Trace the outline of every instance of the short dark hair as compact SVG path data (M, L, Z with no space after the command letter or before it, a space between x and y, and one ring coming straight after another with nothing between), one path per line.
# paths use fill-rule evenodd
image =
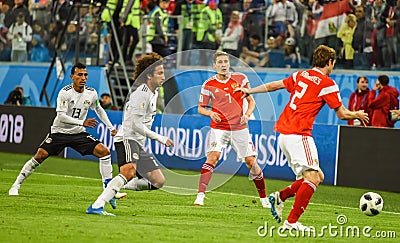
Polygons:
M79 62L78 62L72 67L71 72L72 75L75 73L76 69L86 69L86 65L83 64Z
M102 95L101 93L101 98L103 98L105 96L111 97L109 93L103 93Z
M385 86L388 85L389 81L389 77L386 75L380 75L379 74L378 79L381 84L381 85Z
M260 41L261 39L261 37L259 35L255 34L254 34L250 36L250 38Z
M359 76L357 79L356 83L360 83L358 82L362 79L364 79L368 82L369 81L367 77L365 76Z

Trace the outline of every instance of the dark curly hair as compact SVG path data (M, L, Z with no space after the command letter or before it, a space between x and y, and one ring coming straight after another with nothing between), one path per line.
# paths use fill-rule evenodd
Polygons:
M140 83L145 83L147 80L147 76L148 74L153 75L155 67L162 65L163 65L163 61L162 63L163 58L158 54L154 52L150 53L143 56L136 62L136 65L135 70L133 74L133 78L137 84Z

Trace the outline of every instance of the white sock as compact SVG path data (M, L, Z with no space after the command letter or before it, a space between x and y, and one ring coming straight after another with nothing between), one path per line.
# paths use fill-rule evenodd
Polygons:
M103 183L106 179L109 179L113 178L112 173L113 170L111 162L111 157L112 156L108 155L101 158L99 158L99 167L100 173L102 177L102 179Z
M149 190L151 186L151 184L147 179L143 178L140 179L136 177L137 178L134 178L126 184L123 188L123 189L136 190L136 191Z
M112 199L115 195L127 182L126 178L123 175L119 174L110 181L107 186L94 203L93 202L92 208L97 208L104 207L105 204Z
M22 183L33 173L36 167L40 165L33 157L31 159L27 161L21 170L14 183L13 186L15 186L19 188Z

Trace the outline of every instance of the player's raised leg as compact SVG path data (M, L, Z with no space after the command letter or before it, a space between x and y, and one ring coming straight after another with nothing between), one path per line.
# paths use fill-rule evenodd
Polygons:
M102 178L103 184L103 188L105 189L108 185L109 183L112 179L112 172L113 170L111 162L111 157L109 149L102 144L103 143L98 143L95 147L93 152L93 156L94 155L99 158L99 170ZM111 198L109 202L113 209L117 208L116 202L116 198L114 197L112 198Z
M41 148L39 148L36 154L30 159L26 162L20 172L15 181L11 187L9 191L9 195L16 196L20 195L19 194L19 190L22 183L34 172L35 168L39 166L49 155L47 151Z

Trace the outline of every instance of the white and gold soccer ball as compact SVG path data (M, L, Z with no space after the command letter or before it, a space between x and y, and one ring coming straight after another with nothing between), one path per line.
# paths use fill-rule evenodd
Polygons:
M374 216L378 214L382 211L384 202L382 198L379 194L372 192L368 192L364 194L363 194L361 198L360 199L360 203L359 207L363 213L369 216Z

